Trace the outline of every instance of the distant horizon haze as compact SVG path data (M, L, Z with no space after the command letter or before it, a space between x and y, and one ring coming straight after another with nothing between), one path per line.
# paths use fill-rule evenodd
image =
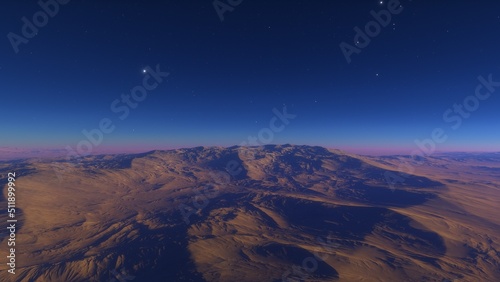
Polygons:
M278 146L286 145L297 146L302 146L321 147L333 150L340 150L349 154L353 154L371 156L379 156L410 155L416 152L421 152L422 155L427 156L420 150L416 147L412 148L400 147L363 147L341 146L329 146L309 144L292 144L286 143L280 144L275 143L271 144L263 144L255 146L223 145L202 145L184 146L180 145L176 146L156 146L152 145L142 146L99 146L88 155L98 155L137 154L160 150L168 150L189 149L199 147L220 147L227 148L236 146L243 147ZM0 148L0 161L4 161L37 157L43 158L62 157L67 157L71 155L64 147L8 147L4 146ZM500 153L500 149L496 150L493 148L473 148L475 149L456 147L449 150L442 150L436 149L430 156L438 154L459 153Z

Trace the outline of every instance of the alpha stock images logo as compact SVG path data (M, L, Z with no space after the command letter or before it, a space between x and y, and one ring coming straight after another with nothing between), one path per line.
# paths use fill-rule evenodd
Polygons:
M46 26L52 18L56 17L60 11L62 7L70 2L70 0L41 0L36 3L39 5L40 9L36 12L29 18L24 15L21 19L22 25L19 33L11 32L7 33L7 37L15 53L19 53L21 44L28 44L30 40L34 38L38 35L40 30Z
M237 6L238 7L243 1L244 0L213 0L212 4L221 22L223 22L225 18L224 14L228 12L233 12Z
M440 127L435 127L431 132L430 137L422 140L417 139L413 140L417 148L409 153L409 160L403 160L398 164L397 169L398 173L390 171L385 173L386 182L393 191L395 190L397 185L403 184L411 175L415 173L415 167L421 166L427 161L426 157L432 156L435 153L439 146L446 142L450 137L446 134L447 130ZM473 95L466 96L461 103L454 103L453 106L445 110L442 115L443 122L448 125L452 131L459 130L463 124L465 120L471 118L473 113L479 109L481 104L490 98L500 86L500 80L494 81L493 74L489 74L487 78L480 76L477 78L479 82L476 87Z
M103 143L105 136L113 133L117 129L116 122L106 116L98 121L98 127L90 130L84 129L81 132L85 138L81 140L77 143L75 148L69 145L65 146L66 154L66 161L73 161L62 164L55 162L52 165L57 176L61 182L64 174L70 171L75 167L74 162L80 160L84 157L90 155L99 146ZM130 89L130 94L121 94L120 99L113 100L110 105L110 111L114 114L118 115L118 121L123 121L128 118L132 110L136 109L140 103L144 102L150 92L155 90L170 74L167 72L162 72L158 63L154 69L147 65L143 70L144 76L141 84Z
M404 9L399 0L389 0L387 3L387 7L378 11L372 10L370 13L374 20L367 22L363 29L357 26L353 28L355 33L351 44L344 41L340 43L339 47L346 60L350 64L352 61L352 56L355 54L360 54L362 50L368 47L374 38L381 34L381 32L391 24L393 17L402 13ZM381 6L385 4L384 1L380 1Z

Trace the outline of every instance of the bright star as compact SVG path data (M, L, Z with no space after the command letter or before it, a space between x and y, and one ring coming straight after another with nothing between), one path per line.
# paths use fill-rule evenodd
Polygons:
M143 69L142 72L145 73L146 73L146 69Z

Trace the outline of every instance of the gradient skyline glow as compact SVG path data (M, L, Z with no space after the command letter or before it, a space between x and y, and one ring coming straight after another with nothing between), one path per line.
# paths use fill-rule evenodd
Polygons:
M91 153L134 152L185 147L239 145L269 126L275 108L296 115L281 131L273 133L272 144L316 145L364 154L408 154L417 148L415 141L431 138L434 128L442 128L448 139L435 147L437 151L500 151L500 131L498 125L500 98L500 87L478 103L458 127L457 112L448 113L448 122L442 116L474 95L481 82L478 77L500 82L500 40L490 32L500 28L500 3L492 1L449 3L438 3L427 1L399 1L404 8L400 14L393 15L389 24L358 54L352 55L352 62L348 63L338 45L342 42L353 43L354 27L363 27L374 19L370 12L387 9L387 1L357 1L344 1L295 1L283 4L260 1L244 1L220 20L211 3L142 2L136 1L103 3L98 1L72 2L60 6L58 12L28 43L20 45L17 55L6 35L0 44L0 51L5 55L0 65L1 94L0 148L45 149L63 150L66 146L74 147L86 138L82 131L96 129L103 118L109 118L115 127ZM147 67L157 67L170 74L122 120L110 104L143 82L150 72L142 72ZM2 34L21 33L22 17L30 19L40 8L36 2L4 4ZM268 144L258 140L258 145Z

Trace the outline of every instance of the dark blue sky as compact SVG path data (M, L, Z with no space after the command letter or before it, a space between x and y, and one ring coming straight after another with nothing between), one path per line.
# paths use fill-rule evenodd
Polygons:
M108 118L114 127L113 133L103 133L102 143L93 146L93 152L109 150L143 150L204 145L237 145L260 133L257 143L285 143L318 145L360 152L409 152L417 147L414 141L431 138L434 128L442 128L448 139L436 145L437 150L500 150L499 110L500 102L500 87L487 98L474 99L480 76L500 82L500 1L399 1L403 7L371 41L347 62L339 46L343 41L354 46L355 26L362 28L375 18L369 12L386 10L390 1L258 1L244 0L220 19L211 1L72 1L59 7L59 11L37 30L37 35L17 45L17 54L10 41L13 33L22 37L23 16L33 23L33 16L42 9L36 1L10 1L1 3L2 30L0 70L1 94L0 147L30 147L63 148L68 145L75 149L82 140L88 140L81 131L96 129L103 118ZM152 74L142 72L148 66L154 69L158 66L169 75L121 120L122 111L112 111L111 104ZM281 118L274 123L280 130L270 130L270 123L275 115L274 108L282 112L285 105L288 113L295 115L283 129ZM461 115L453 106L470 103ZM483 85L484 96L490 91Z

